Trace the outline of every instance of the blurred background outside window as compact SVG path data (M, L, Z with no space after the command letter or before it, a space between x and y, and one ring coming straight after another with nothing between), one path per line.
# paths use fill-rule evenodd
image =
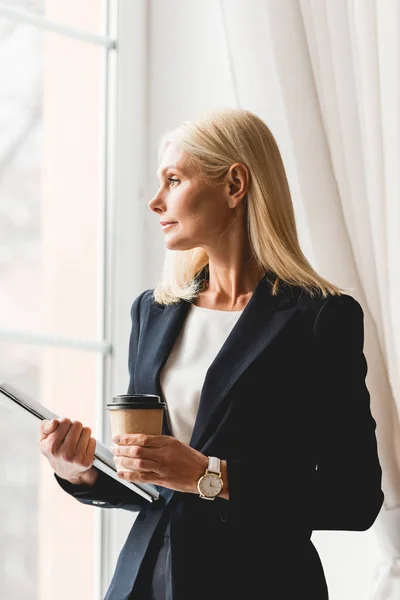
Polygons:
M0 14L0 332L0 377L38 399L57 414L80 420L94 429L97 405L103 396L103 361L107 356L102 344L102 323L105 289L102 221L106 164L104 160L105 94L104 58L107 49L103 44L52 31L19 18ZM38 451L39 427L0 406L0 513L0 597L5 600L60 600L73 598L87 599L94 596L94 568L97 544L95 530L96 512L69 498L55 482L49 463ZM73 1L13 0L2 4L83 32L101 36L106 28L104 3L97 0Z

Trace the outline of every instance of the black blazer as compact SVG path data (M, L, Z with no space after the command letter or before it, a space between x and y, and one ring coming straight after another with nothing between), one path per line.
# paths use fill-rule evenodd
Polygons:
M311 298L301 287L283 285L278 296L272 296L270 285L272 280L266 272L206 374L190 445L203 453L226 459L230 500L204 501L194 494L177 492L159 486L160 499L152 504L100 472L95 487L75 486L55 475L62 488L80 502L101 507L140 511L120 553L113 577L104 600L127 600L134 597L138 573L145 569L157 536L168 518L171 528L173 600L210 600L256 598L326 600L328 594L322 563L310 538L313 530L366 530L372 526L382 506L381 472L375 433L376 423L370 412L370 397L365 381L367 365L363 350L363 312L359 303L349 295ZM186 300L168 308L155 304L150 288L136 298L131 308L132 327L129 346L129 392L161 394L159 376L182 327L190 305ZM165 417L162 433L171 434Z

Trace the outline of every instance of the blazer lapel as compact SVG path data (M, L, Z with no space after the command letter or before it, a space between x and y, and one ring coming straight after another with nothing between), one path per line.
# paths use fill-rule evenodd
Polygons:
M221 404L238 379L251 364L267 347L277 336L295 313L296 309L292 302L293 298L288 290L275 296L271 294L268 282L263 278L256 287L244 310L207 371L201 393L199 407L191 438L190 445L196 449L203 450L215 429L213 422L214 415L221 408Z
M138 350L134 375L135 393L146 393L159 395L161 399L165 402L160 383L160 373L173 347L191 304L182 300L179 304L165 307L152 303L150 307L150 313L147 321L148 327ZM162 435L172 435L166 411L164 412Z
M266 273L256 287L244 310L207 371L201 393L198 411L195 422L190 445L200 450L206 444L210 433L207 428L212 424L213 418L230 390L241 375L249 366L275 338L296 312L296 303L300 289L285 285L277 296L272 296ZM189 309L191 302L182 301L178 304L166 307L152 304L150 309L151 313L147 322L147 330L138 352L134 377L136 384L135 391L143 393L156 393L164 400L160 384L160 373L172 349ZM163 434L172 436L166 412L163 425Z

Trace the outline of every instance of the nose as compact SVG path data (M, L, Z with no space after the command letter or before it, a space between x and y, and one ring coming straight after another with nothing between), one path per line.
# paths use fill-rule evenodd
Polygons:
M150 201L148 204L148 208L153 211L157 213L159 211L165 211L165 204L159 195L159 190Z

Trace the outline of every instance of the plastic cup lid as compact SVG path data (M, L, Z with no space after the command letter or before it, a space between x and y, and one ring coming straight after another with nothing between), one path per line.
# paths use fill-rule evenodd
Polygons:
M136 409L140 408L149 409L164 409L166 405L163 401L162 403L160 396L153 394L121 394L113 397L111 401L107 403L106 407L110 410L118 408L119 409Z

